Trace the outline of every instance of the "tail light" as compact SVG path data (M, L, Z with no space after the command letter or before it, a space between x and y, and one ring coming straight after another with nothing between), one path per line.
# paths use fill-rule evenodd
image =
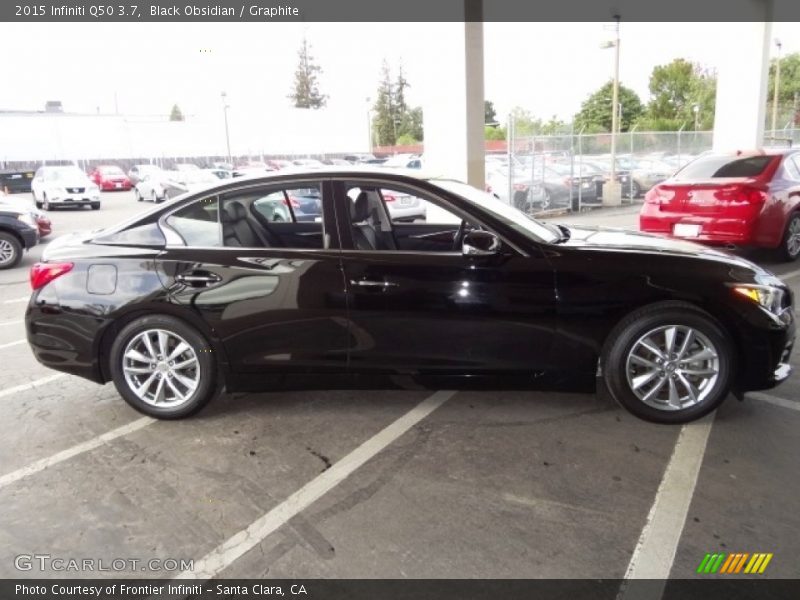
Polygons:
M486 193L492 193L492 189L491 185L487 184L486 183L485 188Z
M514 184L513 185L513 189L516 191L524 191L529 187L525 184L521 183L516 183Z
M74 263L35 263L30 271L30 281L33 291L38 290L57 278L71 271L74 267Z
M765 189L760 187L744 185L732 185L723 187L714 192L714 196L717 200L725 202L744 202L752 204L763 204L767 199L767 193Z
M645 194L645 198L644 199L645 203L654 204L665 204L674 198L676 192L665 189L659 186L655 186Z
M392 202L396 201L396 197L394 195L390 194L385 194L384 192L383 197L384 201L387 202Z
M284 200L284 204L288 206L290 202L293 208L298 208L300 207L300 203L297 199L293 197L289 197L289 200Z

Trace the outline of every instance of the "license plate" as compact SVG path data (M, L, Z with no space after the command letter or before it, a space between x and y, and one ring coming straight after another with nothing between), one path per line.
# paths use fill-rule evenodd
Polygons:
M400 197L399 200L399 205L404 206L408 206L413 204L413 198L411 197Z
M673 230L673 235L680 237L698 237L701 230L701 226L697 224L675 224Z
M121 188L122 186L122 184L120 183L116 183L115 186L117 188Z

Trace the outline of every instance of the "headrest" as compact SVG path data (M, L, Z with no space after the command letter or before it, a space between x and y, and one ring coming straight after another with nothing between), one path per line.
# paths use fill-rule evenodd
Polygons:
M369 198L367 192L361 191L353 204L351 208L351 218L352 222L357 223L362 222L368 219L370 213Z
M239 202L234 201L227 204L225 208L225 212L227 217L227 221L231 222L235 222L240 221L246 219L247 213L245 207Z

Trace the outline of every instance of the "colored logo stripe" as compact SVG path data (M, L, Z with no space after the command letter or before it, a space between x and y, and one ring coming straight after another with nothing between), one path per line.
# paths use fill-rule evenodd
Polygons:
M707 553L697 568L696 572L706 574L737 574L741 573L750 574L763 574L767 566L773 557L772 553L726 553Z

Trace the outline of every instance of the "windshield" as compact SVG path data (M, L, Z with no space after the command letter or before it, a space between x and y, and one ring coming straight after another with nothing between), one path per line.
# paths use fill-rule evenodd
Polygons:
M58 180L83 180L87 179L86 174L77 167L58 167L51 171L49 179Z
M709 154L698 158L676 173L673 179L682 180L739 177L758 177L775 157L771 155L760 155L740 157L733 157L729 155L713 155Z
M533 236L536 240L551 243L558 241L561 235L557 228L535 220L524 213L498 199L491 194L486 193L464 183L451 180L434 180L431 182L442 188L457 195L484 210L488 211L496 218L508 226L529 237Z

